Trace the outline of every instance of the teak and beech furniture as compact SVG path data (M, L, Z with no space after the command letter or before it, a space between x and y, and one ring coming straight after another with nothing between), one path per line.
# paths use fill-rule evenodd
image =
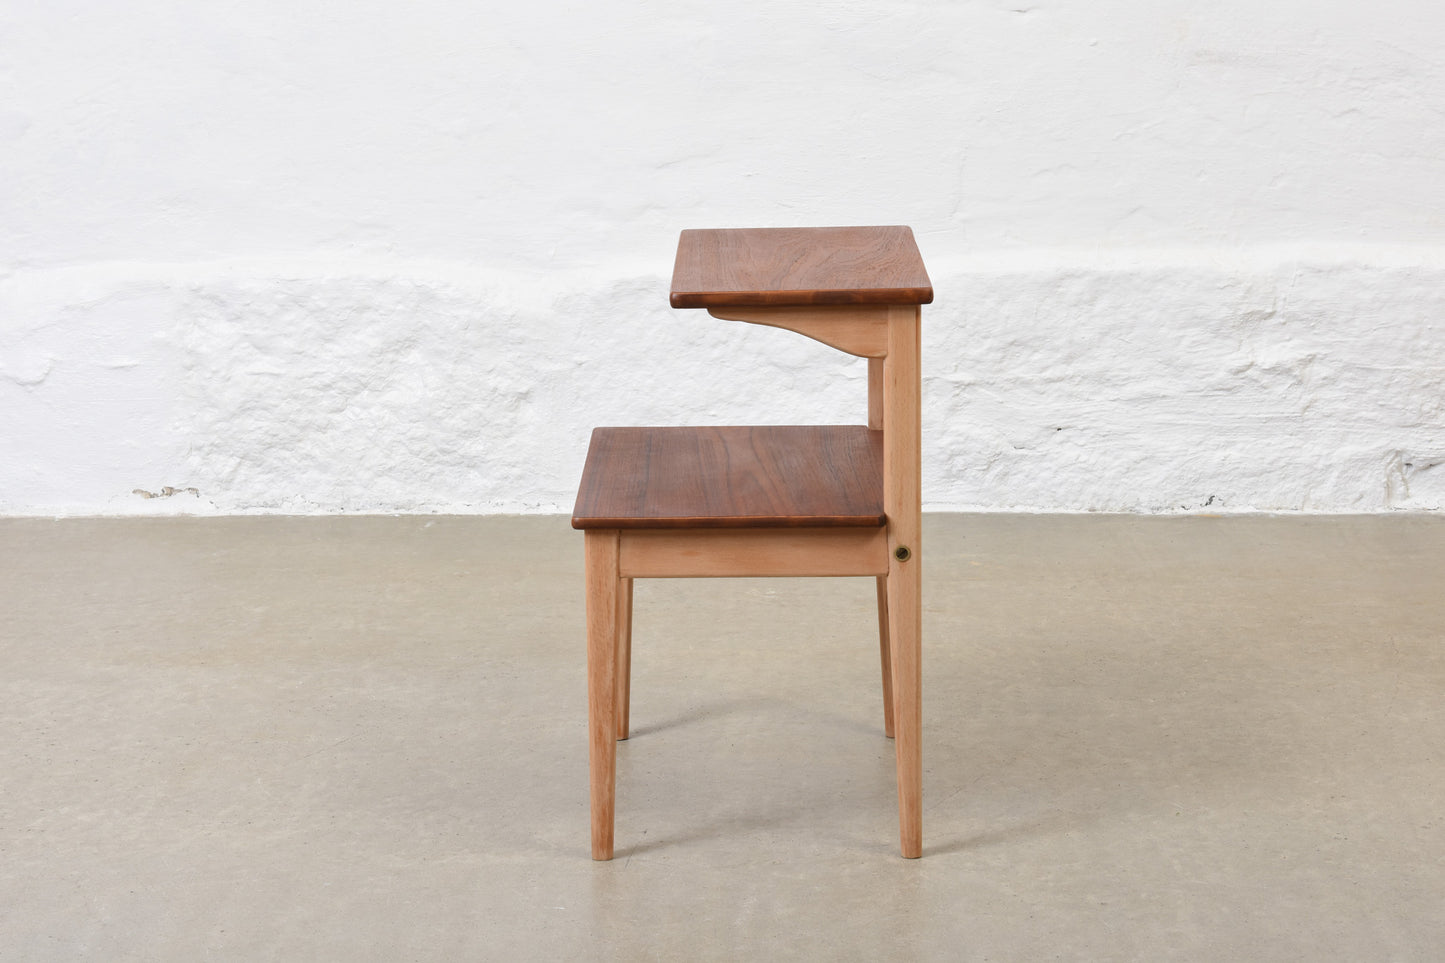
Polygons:
M921 856L920 475L920 305L932 302L932 288L909 227L898 226L790 229L688 230L680 236L670 295L673 308L705 308L714 317L786 328L868 360L868 426L595 428L571 524L585 533L592 857L602 861L613 857L616 740L628 738L632 589L635 578L759 576L876 576L886 733L895 739L902 856Z

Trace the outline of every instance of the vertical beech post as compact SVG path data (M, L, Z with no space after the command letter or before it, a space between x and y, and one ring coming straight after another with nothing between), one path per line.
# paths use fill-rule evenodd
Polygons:
M616 530L588 530L585 534L585 556L591 839L593 860L609 860L613 858L614 838L615 772L617 729L617 639L620 589L619 566L620 533Z
M920 309L916 304L889 308L887 355L884 364L884 504L888 527L889 554L887 583L888 631L890 648L901 851L905 858L918 858L922 853L921 654L921 400L919 335Z

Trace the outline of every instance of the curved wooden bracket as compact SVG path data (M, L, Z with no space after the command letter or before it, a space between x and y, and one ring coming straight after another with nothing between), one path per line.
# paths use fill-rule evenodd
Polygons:
M791 330L852 355L871 358L881 358L887 355L889 308L885 305L859 305L854 306L748 307L708 307L709 314L719 319L742 321Z

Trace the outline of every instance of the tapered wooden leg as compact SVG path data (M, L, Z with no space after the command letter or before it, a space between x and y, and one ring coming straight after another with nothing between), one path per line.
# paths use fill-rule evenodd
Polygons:
M901 853L907 859L921 856L922 833L921 828L922 770L921 753L921 669L920 646L921 639L919 559L915 549L909 561L902 563L895 562L887 579L889 635L893 691L893 715L897 773Z
M882 686L883 693L885 734L890 738L894 737L893 694L888 622L887 577L879 576L876 580ZM885 362L883 358L868 358L868 427L877 430L884 429L884 390Z
M876 586L880 647L882 685L884 712L885 734L890 738L894 738L893 694L891 661L889 639L887 580L886 576L878 576L876 580Z
M591 827L591 847L593 860L609 860L613 857L617 708L617 631L621 580L618 575L619 533L614 530L588 530L585 535L585 554Z
M630 673L633 587L634 578L621 579L617 610L617 630L616 708L617 740L629 739L630 695Z
M888 350L883 375L884 413L884 503L888 522L889 568L887 578L888 633L892 674L901 853L908 859L922 855L921 571L921 492L919 326L919 312L916 306L889 308Z

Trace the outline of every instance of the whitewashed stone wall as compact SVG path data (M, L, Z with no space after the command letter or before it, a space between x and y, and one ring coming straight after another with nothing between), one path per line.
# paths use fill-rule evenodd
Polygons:
M0 3L0 513L567 511L593 424L858 421L863 413L864 366L796 336L669 310L665 292L677 230L697 226L910 223L938 290L925 315L925 498L928 509L1185 511L1438 509L1445 505L1445 101L1445 6L1346 3L932 2L533 5L256 2L246 10L159 0L146 5Z

